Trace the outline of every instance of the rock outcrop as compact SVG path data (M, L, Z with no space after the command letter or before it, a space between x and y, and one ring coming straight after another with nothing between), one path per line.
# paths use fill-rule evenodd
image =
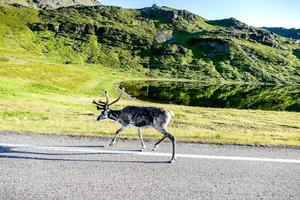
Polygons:
M206 21L210 24L213 25L221 26L225 28L223 31L218 33L219 34L224 34L224 33L228 36L232 36L232 37L255 41L262 44L273 47L278 47L278 43L270 32L264 29L255 28L244 23L234 18L228 18L230 19L214 20Z
M299 40L300 42L300 29L296 29L294 28L288 29L281 27L263 27L263 29L265 29L273 33L275 33L281 36L291 38L297 40Z
M163 6L164 7L160 7L155 4L151 7L143 8L142 11L142 15L147 18L164 20L169 21L174 20L180 18L182 18L186 20L191 23L195 23L197 19L197 15L194 14L185 10L177 10Z

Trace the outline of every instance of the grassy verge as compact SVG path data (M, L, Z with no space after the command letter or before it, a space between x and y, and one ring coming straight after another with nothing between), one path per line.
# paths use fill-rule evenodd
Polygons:
M143 78L143 75L135 74L114 70L98 65L67 65L47 63L40 64L32 62L15 62L9 56L9 62L0 63L0 130L52 134L82 135L91 136L111 136L120 125L109 121L97 123L96 118L98 112L91 103L91 99L100 97L105 89L109 90L112 96L116 96L115 84L120 81L136 78ZM227 144L248 144L267 145L300 146L300 113L244 110L230 109L217 109L158 104L124 99L117 105L112 108L118 109L131 104L143 106L148 105L164 107L175 112L176 116L170 126L170 130L180 141L209 142ZM162 135L151 129L147 129L143 133L146 138L158 138ZM137 131L133 129L122 133L123 137L137 138Z

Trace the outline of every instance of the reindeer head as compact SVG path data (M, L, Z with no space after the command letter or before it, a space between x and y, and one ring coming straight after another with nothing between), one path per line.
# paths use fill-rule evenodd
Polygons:
M98 121L109 118L111 114L111 111L109 107L110 106L119 101L124 91L124 87L121 91L121 92L118 98L114 101L110 103L109 102L108 92L106 90L105 93L106 101L104 102L100 100L97 103L94 99L92 103L96 105L97 110L103 110L97 118L97 122Z

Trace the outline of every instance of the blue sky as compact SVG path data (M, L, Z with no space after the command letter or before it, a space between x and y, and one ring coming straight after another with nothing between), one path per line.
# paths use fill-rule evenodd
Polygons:
M139 8L152 6L154 4L161 6L168 6L179 9L185 9L197 14L207 19L220 19L233 17L252 26L260 27L261 26L279 26L289 28L300 28L300 0L100 0L101 3L105 5L115 5L128 8Z

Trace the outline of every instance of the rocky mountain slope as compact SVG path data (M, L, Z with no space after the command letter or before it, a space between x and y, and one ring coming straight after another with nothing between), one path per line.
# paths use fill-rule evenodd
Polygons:
M300 40L300 29L296 29L294 28L288 29L281 27L262 27L265 29L271 32L275 33L284 37L292 38L298 40Z
M100 3L96 0L0 0L0 3L13 4L26 6L31 7L36 7L52 9L62 7L72 6L79 5L84 5L88 6L99 5Z
M185 10L177 10L166 7L159 7L155 5L151 7L140 9L127 9L109 6L63 7L56 9L35 9L17 6L10 6L2 4L0 8L1 25L0 39L1 37L0 48L15 48L24 49L28 52L35 52L61 63L86 63L99 64L110 67L143 72L155 77L178 78L194 79L208 81L220 81L262 83L300 84L300 46L293 40L271 33L264 29L260 29L249 26L233 18L220 20L210 21Z

